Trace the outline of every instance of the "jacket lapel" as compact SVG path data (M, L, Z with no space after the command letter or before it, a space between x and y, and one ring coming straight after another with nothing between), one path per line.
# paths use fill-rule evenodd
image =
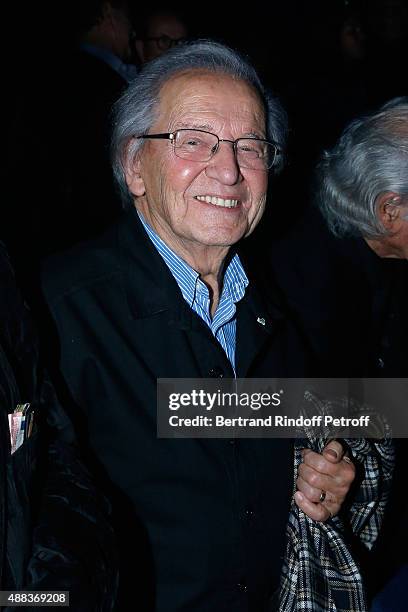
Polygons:
M130 312L133 317L138 319L153 316L162 312L172 310L178 313L171 315L172 323L177 322L180 326L189 328L191 324L191 316L188 310L188 304L184 309L184 301L176 281L146 233L137 215L136 210L131 210L125 218L125 222L119 226L119 245L121 256L120 264L124 277L124 288Z
M255 358L262 350L265 344L272 341L284 322L284 317L281 311L277 307L263 299L253 283L250 282L245 296L242 301L238 304L237 313L237 338L236 361L236 369L238 377L244 377L247 375L251 365Z

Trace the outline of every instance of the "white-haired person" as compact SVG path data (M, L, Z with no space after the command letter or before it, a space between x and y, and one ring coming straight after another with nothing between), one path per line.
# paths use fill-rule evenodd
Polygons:
M374 112L355 120L347 127L334 147L325 152L319 165L320 189L318 197L320 208L332 232L338 237L361 236L379 257L408 259L408 97L401 97L390 101Z
M366 244L358 250L365 257L367 270L371 269L371 300L373 312L382 310L381 320L367 312L366 319L373 318L379 324L372 328L372 335L380 336L377 376L406 377L408 360L408 332L406 322L406 304L408 285L408 267L405 261L384 263L378 258L408 260L408 97L399 97L391 100L372 112L356 119L347 126L333 148L324 152L318 167L319 187L316 200L332 234L341 241L351 238ZM407 609L406 583L408 572L408 534L407 521L408 511L404 487L407 466L406 455L406 440L402 439L396 443L397 457L393 488L383 536L380 540L372 568L373 589L377 592L388 576L389 582L373 602L373 612ZM350 276L353 268L361 266L361 262L350 257ZM379 309L382 301L386 308Z
M276 294L270 298L255 284L250 266L241 257L240 242L252 233L264 213L268 182L284 163L286 119L278 100L267 92L253 67L235 51L209 40L177 46L144 66L117 104L112 147L113 166L126 212L121 222L103 237L49 261L45 273L45 292L59 334L62 373L78 409L85 417L89 444L123 501L128 514L121 516L118 498L112 499L123 537L122 578L131 580L121 608L161 612L230 612L267 610L272 598L280 610L351 610L354 601L362 612L367 606L359 567L346 546L343 530L350 520L357 536L370 547L380 525L390 469L387 444L358 443L350 458L338 440L310 442L304 453L288 439L158 439L156 428L157 378L247 378L305 376L308 368L307 348ZM354 461L362 467L358 485L344 505L357 470ZM384 481L378 490L379 464Z

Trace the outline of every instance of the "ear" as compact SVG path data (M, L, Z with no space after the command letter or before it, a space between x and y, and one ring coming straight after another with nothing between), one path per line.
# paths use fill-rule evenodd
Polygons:
M392 192L385 192L378 198L377 207L379 218L386 230L390 232L397 232L402 221L401 216L401 210L402 198L398 193Z
M146 194L144 181L141 174L141 161L139 155L136 158L126 164L125 173L126 182L130 192L136 197L140 197Z

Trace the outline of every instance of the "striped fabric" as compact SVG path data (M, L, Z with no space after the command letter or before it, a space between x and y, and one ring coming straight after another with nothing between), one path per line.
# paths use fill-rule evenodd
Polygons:
M147 223L138 211L139 217L150 239L170 270L178 285L184 298L189 305L201 318L208 326L224 350L235 372L236 320L236 303L242 299L248 284L248 280L238 255L234 256L227 268L224 275L224 281L221 295L217 309L212 319L210 312L210 297L208 287L201 281L199 274L170 249L151 227Z

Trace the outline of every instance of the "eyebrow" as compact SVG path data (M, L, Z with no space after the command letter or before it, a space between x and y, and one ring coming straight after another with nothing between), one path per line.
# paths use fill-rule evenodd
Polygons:
M207 131L214 133L214 126L207 124L195 124L187 123L189 124L183 122L179 124L177 128L174 131L178 129L195 129ZM266 137L258 133L254 132L248 132L244 134L239 138L250 137L262 139L265 139Z
M178 129L199 129L209 131L213 130L214 128L212 125L208 124L204 124L180 123Z
M265 136L260 134L260 133L253 132L249 132L243 135L245 136L242 137L252 137L260 139L264 139L266 138Z

